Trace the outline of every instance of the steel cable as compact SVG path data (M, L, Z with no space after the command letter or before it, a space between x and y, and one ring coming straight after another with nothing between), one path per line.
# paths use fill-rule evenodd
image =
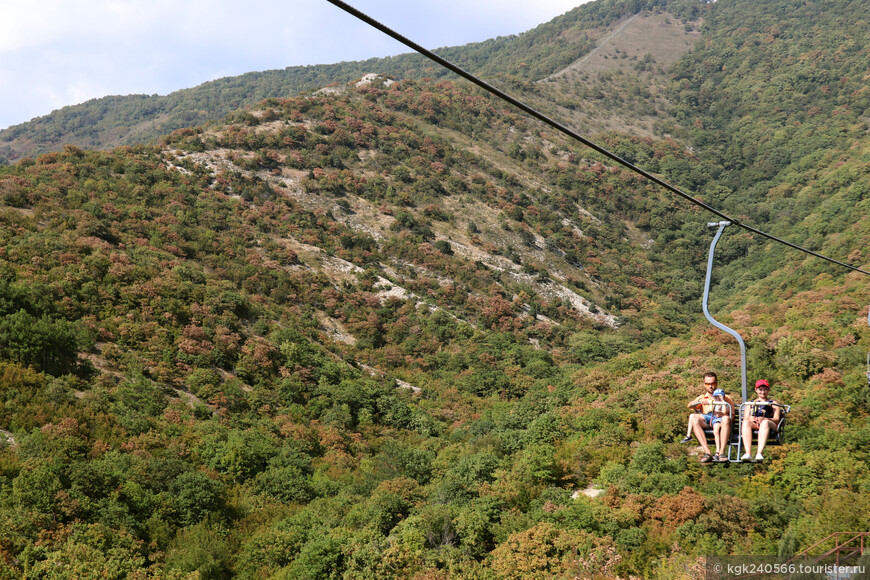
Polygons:
M622 158L522 102L409 39L341 0L326 0L332 4L384 33L444 67L539 120L562 133L580 142L634 172L639 174L667 190L731 223L744 229L807 254L870 276L870 272L823 255L743 223L734 218L690 195L673 185Z

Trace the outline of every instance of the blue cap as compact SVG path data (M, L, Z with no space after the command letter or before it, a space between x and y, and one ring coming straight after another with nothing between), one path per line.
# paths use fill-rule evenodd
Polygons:
M713 396L724 396L725 394L724 390L720 388L718 388L713 392Z

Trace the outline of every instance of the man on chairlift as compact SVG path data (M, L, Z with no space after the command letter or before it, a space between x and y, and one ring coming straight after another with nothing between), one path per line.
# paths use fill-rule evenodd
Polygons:
M718 381L716 373L712 372L706 372L703 378L703 386L706 392L688 403L688 407L695 411L689 418L689 432L683 442L689 442L693 434L698 441L704 452L699 459L700 463L723 462L728 462L726 447L729 443L734 406L733 400L727 395L722 396L721 400L727 403L727 412L714 412L714 393L717 389ZM705 427L713 430L717 448L714 454L711 454L706 435L704 431Z

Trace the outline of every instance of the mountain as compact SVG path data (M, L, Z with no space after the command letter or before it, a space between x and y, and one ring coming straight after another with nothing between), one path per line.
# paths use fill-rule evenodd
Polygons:
M61 117L17 129L37 147L60 148L0 168L0 578L415 578L687 577L701 574L709 556L792 555L835 532L870 529L868 450L870 397L864 365L870 342L867 277L729 226L717 254L710 310L747 339L750 380L770 379L774 398L791 406L784 445L766 448L764 464L701 465L695 449L677 443L685 433L688 400L699 394L702 372L715 370L727 392L739 400L739 353L733 338L707 325L698 311L712 217L473 87L409 57L308 70L322 81L339 68L348 76L264 97L206 123L176 128L146 142L101 150L33 137ZM604 146L746 223L866 270L870 259L868 99L865 78L868 27L859 1L723 0L707 4L598 0L523 35L454 49L455 58L572 126L583 126ZM118 98L92 126L122 117L150 97ZM253 95L264 72L231 81Z
M151 142L173 130L220 119L239 108L256 104L266 98L286 98L328 86L347 83L373 71L396 78L448 78L449 72L415 53L357 62L289 68L220 79L164 96L150 95L110 96L63 108L43 117L0 131L0 163L15 161L24 157L61 149L66 144L102 149ZM576 63L579 56L595 52L595 62L612 58L605 66L587 66L588 71L605 77L592 79L589 95L576 89L562 98L576 102L594 94L596 100L608 99L583 118L587 122L613 106L613 98L604 97L612 80L606 77L610 69L618 70L628 64L654 70L670 65L677 53L686 48L684 27L675 25L679 18L691 20L699 10L691 1L671 2L667 8L676 14L667 25L661 26L665 1L638 3L609 0L579 7L528 32L460 47L447 47L438 51L442 56L477 74L481 74L496 82L534 82ZM625 33L611 37L615 28L640 10L641 6L658 14L643 15ZM633 54L636 46L647 46L643 53ZM603 50L595 50L598 43L606 44ZM638 37L647 38L645 43L636 43ZM625 114L623 118L632 119L637 114Z

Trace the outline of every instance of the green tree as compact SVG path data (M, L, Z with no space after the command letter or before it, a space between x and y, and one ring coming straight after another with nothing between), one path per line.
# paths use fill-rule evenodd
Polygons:
M178 476L170 487L171 504L175 512L175 516L179 524L183 526L189 526L199 523L205 516L220 511L225 504L223 485L198 471L186 471Z
M12 314L0 317L0 356L27 365L56 376L79 371L81 367L78 360L79 341L73 325L65 320L55 320L46 315L36 318L22 309Z

